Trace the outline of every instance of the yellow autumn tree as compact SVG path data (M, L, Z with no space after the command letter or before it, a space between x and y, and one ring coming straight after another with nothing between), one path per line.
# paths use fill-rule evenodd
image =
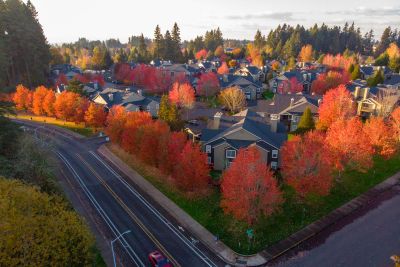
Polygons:
M27 185L17 180L11 180L0 177L0 266L88 266L93 264L95 256L93 252L94 240L87 227L77 214L67 206L64 200L57 196L51 196L45 193L40 192L38 188Z

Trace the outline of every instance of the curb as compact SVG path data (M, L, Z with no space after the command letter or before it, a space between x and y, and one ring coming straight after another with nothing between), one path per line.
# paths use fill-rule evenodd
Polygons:
M115 155L103 144L98 150L98 152L121 171L133 182L145 192L172 216L179 222L179 224L190 232L207 247L227 263L236 266L259 266L264 264L268 261L262 255L256 254L252 256L243 256L238 254L220 241L216 242L212 233L211 233L184 211L171 200L163 194L149 182Z
M400 183L400 171L364 193L341 206L320 219L310 224L281 241L268 247L256 254L248 256L238 254L220 241L215 242L213 235L178 206L171 200L163 194L149 182L115 155L103 144L98 150L99 153L116 166L133 182L150 196L183 226L196 236L205 245L227 263L236 266L259 266L264 265L288 251L294 248L301 243L311 238L323 230L367 204L372 198Z

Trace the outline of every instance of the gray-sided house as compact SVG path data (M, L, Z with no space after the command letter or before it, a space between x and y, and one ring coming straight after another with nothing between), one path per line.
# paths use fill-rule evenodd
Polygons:
M252 77L254 81L263 81L265 78L264 71L261 69L255 66L249 65L237 69L235 72L235 75L247 76L251 76Z
M296 130L301 117L307 107L309 107L311 111L315 121L318 119L318 109L320 104L322 100L322 96L302 94L301 93L297 94L276 94L273 99L269 100L259 100L257 103L256 112L264 117L274 117L278 119L281 123L285 125L287 131L290 132Z
M211 122L209 128L203 130L201 136L202 149L208 154L208 163L216 170L223 170L230 166L230 165L236 157L239 149L254 146L258 148L262 155L263 161L273 169L279 168L280 162L280 149L284 141L287 140L287 134L282 131L281 124L276 120L272 120L268 124L266 120L256 113L249 110L245 110L231 117L224 118L221 112L215 114L214 118ZM225 127L221 125L230 124L230 126Z
M129 90L123 90L111 88L107 88L95 96L92 100L94 102L103 105L109 109L113 106L116 105L124 106L127 111L146 111L150 113L154 117L158 117L159 103L159 99L147 97L143 95L141 90L136 91L138 92L133 92Z
M356 80L346 86L347 88L352 94L357 104L357 115L358 115L364 118L368 118L371 116L381 115L386 116L396 107L399 100L400 91L396 88L387 87L383 86L379 86L369 87L364 81Z
M261 82L259 81L254 81L254 79L250 76L233 75L229 74L219 76L221 90L230 87L236 86L240 88L243 92L245 95L247 100L255 100L262 97L261 96L263 91L263 87Z
M269 85L271 89L271 91L275 93L279 93L281 88L284 88L286 83L290 82L292 79L296 79L297 81L303 85L303 92L306 93L310 93L311 91L311 87L312 83L318 76L320 72L317 70L294 70L292 71L288 71L281 74L276 77L275 77L269 81Z

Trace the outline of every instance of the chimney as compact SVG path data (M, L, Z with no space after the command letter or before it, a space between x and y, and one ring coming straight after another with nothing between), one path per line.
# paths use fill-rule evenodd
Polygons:
M360 87L358 86L355 87L354 97L356 100L359 96L360 92Z
M368 97L369 91L369 87L365 87L364 90L363 100L366 100Z
M138 89L137 92L138 95L142 96L142 90L140 89Z
M227 74L223 74L223 80L224 82L228 82L228 75Z
M294 104L294 98L291 98L290 102L290 106L293 106Z
M322 99L318 99L318 105L319 107L322 102Z
M113 101L113 95L114 94L110 93L108 95L109 100L112 101Z
M220 125L220 121L222 116L222 112L218 112L216 113L215 113L212 126L213 129L219 129Z
M275 133L276 133L278 129L279 115L277 114L271 114L270 119L271 131Z

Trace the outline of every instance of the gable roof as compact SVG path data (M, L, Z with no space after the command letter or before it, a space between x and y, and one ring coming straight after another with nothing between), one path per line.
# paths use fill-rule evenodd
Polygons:
M257 103L256 111L271 114L281 114L285 113L296 114L302 114L306 108L306 107L310 107L312 114L318 114L318 101L323 99L321 96L304 94L276 94L272 100L259 100ZM294 100L292 106L291 103L292 99Z

